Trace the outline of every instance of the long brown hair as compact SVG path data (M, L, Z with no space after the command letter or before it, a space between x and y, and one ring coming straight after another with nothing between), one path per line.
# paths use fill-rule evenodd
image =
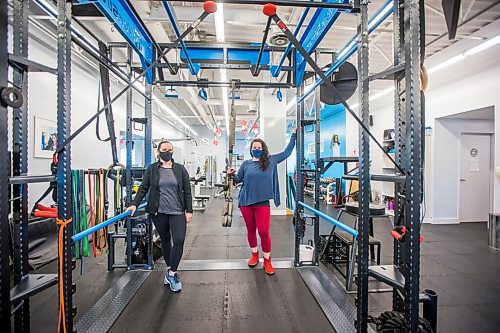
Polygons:
M250 145L250 155L254 143L257 142L261 143L263 152L263 156L259 159L259 163L262 170L264 171L268 168L270 163L269 158L270 155L269 152L268 148L265 142L261 139L259 139L257 138L252 141Z

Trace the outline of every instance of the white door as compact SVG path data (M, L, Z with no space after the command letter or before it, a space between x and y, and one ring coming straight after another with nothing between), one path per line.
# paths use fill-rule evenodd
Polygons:
M459 209L461 222L465 222L488 221L488 215L490 207L490 200L491 152L490 148L491 142L491 135L463 134L461 136L460 173L460 205Z

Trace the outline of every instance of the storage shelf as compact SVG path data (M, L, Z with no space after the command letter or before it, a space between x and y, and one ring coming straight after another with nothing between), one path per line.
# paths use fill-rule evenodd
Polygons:
M369 275L373 277L382 282L386 283L391 286L403 290L405 283L405 279L403 275L397 266L393 265L383 265L379 266L369 266Z
M13 288L10 293L11 302L17 302L30 297L48 288L57 284L58 280L58 274L30 274Z

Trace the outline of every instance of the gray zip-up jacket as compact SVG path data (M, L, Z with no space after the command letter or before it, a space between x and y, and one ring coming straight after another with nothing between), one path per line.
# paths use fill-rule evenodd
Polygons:
M149 191L149 199L146 208L146 212L150 214L156 214L158 210L159 200L160 195L159 188L159 175L158 168L160 168L160 162L155 162L147 168L144 174L142 183L131 205L139 206L148 193ZM182 206L182 210L191 213L193 212L190 179L188 172L183 165L176 163L172 160L173 164L172 169L178 184L178 193Z

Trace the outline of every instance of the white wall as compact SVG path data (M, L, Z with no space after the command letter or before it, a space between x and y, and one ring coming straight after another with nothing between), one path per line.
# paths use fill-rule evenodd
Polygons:
M206 126L196 126L192 128L199 134L195 138L198 143L198 147L194 142L185 142L185 161L192 164L192 169L196 171L197 166L203 167L206 156L212 155L216 157L217 175L217 182L221 183L222 180L220 175L226 167L225 160L227 154L226 139L226 132L223 130L222 136L218 138L218 145L213 144L214 138L213 132L209 130ZM210 143L208 147L203 147L199 144L201 139L206 138ZM190 175L194 177L194 172Z
M462 133L486 133L490 134L494 133L494 121L478 120L450 119L445 118L443 119L436 119L433 131L434 141L434 154L429 154L429 159L433 173L432 182L429 189L433 195L431 209L433 223L459 223L459 205L460 199L459 182L460 176L459 172L460 150L460 139Z
M50 167L51 159L33 157L34 137L34 117L36 116L57 121L57 76L46 73L30 73L29 77L28 108L28 154L29 158L28 169L30 175L50 174ZM98 81L98 71L86 63L73 52L72 58L71 97L71 130L75 131L97 111ZM112 162L111 151L109 142L101 142L95 136L95 121L72 141L72 169L107 168ZM57 68L57 58L55 50L55 40L30 24L30 31L33 36L29 43L29 58L36 61L54 68ZM181 132L155 116L153 120L153 137L183 136ZM125 128L125 95L113 104L116 136ZM29 201L30 207L46 189L49 184L30 184L29 193ZM144 96L134 91L133 115L141 118L144 114L144 109L136 104L144 105ZM112 82L111 93L112 97L122 89L124 85ZM101 131L102 136L106 138L107 128L102 114ZM51 199L47 198L44 203L51 203Z
M429 87L426 93L426 126L432 127L431 133L426 139L425 184L427 209L426 222L439 223L458 222L458 195L456 189L458 185L458 141L460 132L471 132L496 133L494 140L494 168L500 168L500 96L498 88L500 84L500 45L496 45L487 50L467 58L442 70L430 75ZM393 94L389 94L372 102L370 112L374 117L373 134L382 140L382 129L387 128L394 128ZM467 121L463 127L459 120L452 125L452 130L444 125L438 118L473 110L481 109L487 107L494 107L495 118L493 123L486 123L479 121ZM465 39L449 47L426 60L426 65L428 69L479 44L479 40ZM382 153L372 142L371 147L372 173L381 173L381 168L386 164L382 160ZM347 133L352 133L348 138L348 153L358 146L357 125L348 115ZM493 197L491 211L500 212L500 179L493 178ZM498 35L500 28L500 20L484 28L473 35L489 38ZM380 188L379 184L373 183L373 188Z

